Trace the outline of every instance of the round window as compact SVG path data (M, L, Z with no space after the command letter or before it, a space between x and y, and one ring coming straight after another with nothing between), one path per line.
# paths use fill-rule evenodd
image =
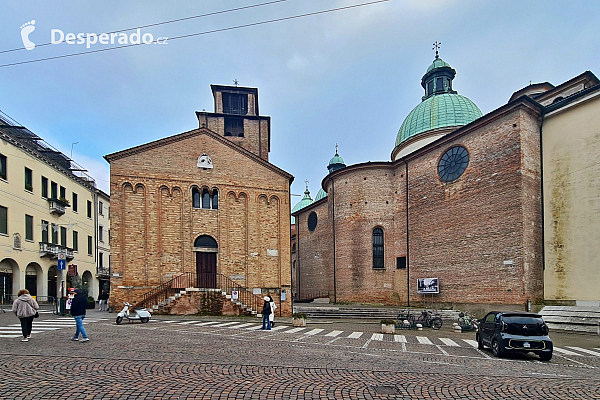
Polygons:
M467 167L469 160L469 155L467 149L461 146L454 146L446 151L438 163L438 175L441 180L445 182L451 182L459 178L463 174Z
M310 232L314 231L317 225L317 215L315 212L311 212L309 215L308 220L308 228Z

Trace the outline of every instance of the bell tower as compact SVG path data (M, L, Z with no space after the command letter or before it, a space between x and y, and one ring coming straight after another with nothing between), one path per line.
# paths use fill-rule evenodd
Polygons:
M214 113L203 112L196 112L200 127L205 127L242 147L267 161L270 148L270 116L259 116L258 92L257 88L237 86L238 81L234 79L234 86L211 85L214 101Z

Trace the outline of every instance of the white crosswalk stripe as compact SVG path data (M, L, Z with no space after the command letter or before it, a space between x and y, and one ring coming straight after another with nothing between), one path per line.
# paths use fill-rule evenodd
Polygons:
M573 356L577 356L581 355L572 351L556 347L555 346L552 350L561 354Z
M340 335L340 334L344 332L343 331L335 330L333 331L328 333L324 336L331 337L336 337Z
M211 328L219 327L233 327L230 325L236 325L239 323L237 322L229 322L227 323L223 323L215 325L212 325Z
M357 339L361 337L363 334L363 332L353 332L347 337L350 338Z
M461 339L469 345L473 347L477 347L478 345L477 341L468 339Z
M32 335L40 334L46 332L58 330L65 328L70 329L75 328L75 320L71 317L58 317L51 319L45 319L40 321L36 320L32 323ZM15 324L9 324L5 326L0 326L0 338L15 338L22 337L22 332L20 323ZM107 319L108 318L86 318L83 322L85 325Z
M299 332L306 329L307 328L299 327L298 328L294 328L287 331L282 332L284 333L294 333Z
M246 328L255 324L252 323L245 323L235 326L230 327L232 328L239 329Z
M383 334L379 333L373 333L371 337L371 340L376 341L383 341Z
M183 325L194 324L198 322L196 321L186 321L184 322L179 322L178 325Z
M575 350L588 354L600 357L600 352L595 351L578 347L570 346L565 346L570 349Z
M403 335L394 335L394 342L403 343L407 343L406 337Z
M257 330L262 328L262 326L260 325L256 325L252 326L245 329L252 330Z
M285 329L288 327L286 326L279 326L271 328L272 331L276 331L278 330Z
M447 338L439 338L439 340L443 342L445 345L450 346L456 347L460 347L456 342L451 339Z
M433 345L433 344L428 337L416 336L417 339L420 344L424 344Z
M323 329L314 329L310 331L305 333L308 336L316 335L317 334L325 330Z

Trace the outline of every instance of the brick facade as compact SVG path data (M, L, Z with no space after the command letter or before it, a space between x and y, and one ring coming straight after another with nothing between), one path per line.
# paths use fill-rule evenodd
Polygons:
M142 294L184 272L196 272L196 252L201 250L194 248L195 239L202 235L208 235L215 239L218 245L217 272L250 289L260 288L263 294L271 293L278 303L280 290L291 291L290 262L290 220L289 189L292 176L267 162L268 154L261 155L253 143L259 143L258 132L252 129L244 130L244 137L225 138L223 129L215 126L216 132L204 126L200 117L200 128L106 156L111 165L111 241L112 258L111 299L115 304L139 299ZM193 208L193 189L204 190L218 191L218 209ZM212 160L213 168L201 168L196 165L201 154L207 154ZM284 315L291 313L291 299L288 295L288 300L282 303L280 309ZM268 149L268 128L266 136L264 149ZM262 117L264 123L269 117Z
M327 287L331 301L378 303L393 305L419 305L435 303L439 306L458 306L464 304L485 304L524 309L527 300L538 301L543 298L543 277L541 231L541 187L540 174L538 110L522 100L506 106L397 161L358 164L331 173L322 181L328 197L296 213L299 272L299 296L314 289ZM464 146L469 153L469 165L461 178L449 183L439 180L436 167L444 152L455 145ZM374 269L372 237L374 228L382 228L384 233L384 269ZM426 298L417 293L417 278L440 278L440 293ZM307 228L307 219L312 211L319 215L317 228L311 233ZM407 269L397 269L396 257L407 257ZM321 277L329 277L325 284Z

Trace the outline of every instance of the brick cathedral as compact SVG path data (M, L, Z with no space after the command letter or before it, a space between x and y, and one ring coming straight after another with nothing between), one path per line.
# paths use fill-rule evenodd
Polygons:
M506 104L484 115L472 101L456 92L452 84L456 71L437 55L420 81L425 94L401 125L389 161L360 163L347 166L336 150L318 194L313 201L307 188L305 196L293 209L292 271L294 296L301 301L326 296L333 302L380 303L390 305L428 306L466 308L482 311L497 308L527 309L542 304L580 304L600 305L600 260L595 249L600 238L599 165L600 147L600 84L595 75L588 71L558 86L546 82L530 85L514 93Z
M111 194L111 244L114 253L111 262L111 302L116 305L141 299L145 293L186 273L208 276L218 275L247 289L257 296L269 294L279 303L281 315L291 314L291 296L284 296L291 288L290 263L290 187L293 177L269 162L271 134L269 117L259 115L258 92L256 88L211 85L214 99L214 113L196 112L199 128L104 156L110 164ZM201 282L186 282L182 287L216 288L216 281L212 278Z

